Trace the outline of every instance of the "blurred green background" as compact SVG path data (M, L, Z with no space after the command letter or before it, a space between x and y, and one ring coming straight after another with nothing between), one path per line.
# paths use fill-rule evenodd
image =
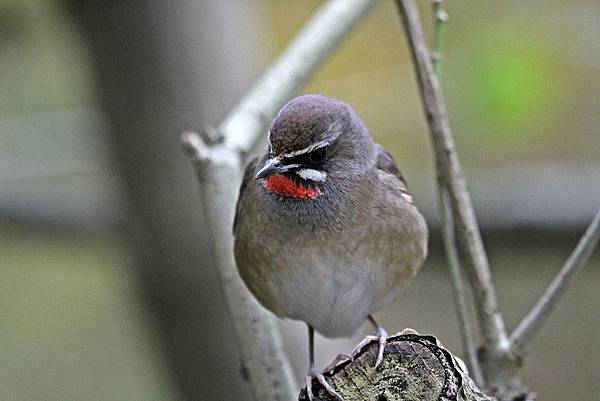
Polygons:
M0 0L0 400L247 400L248 387L238 375L238 356L216 277L194 176L177 143L181 130L217 124L322 3L317 1L234 1L180 0L169 2ZM482 2L448 0L443 82L450 118L484 235L503 310L510 328L529 309L571 250L600 203L600 1L566 0ZM315 76L304 91L338 97L353 105L376 139L393 152L432 228L431 255L413 287L398 303L381 312L382 321L391 333L407 326L435 335L459 354L461 349L445 263L439 244L432 163L427 130L399 18L391 1L382 1ZM534 344L524 370L525 381L543 400L592 399L600 394L600 256L598 252L574 284ZM282 322L286 344L299 380L306 368L306 331L300 322ZM324 365L339 352L347 352L363 332L351 340L317 340L318 365ZM430 2L420 1L426 29L431 32Z

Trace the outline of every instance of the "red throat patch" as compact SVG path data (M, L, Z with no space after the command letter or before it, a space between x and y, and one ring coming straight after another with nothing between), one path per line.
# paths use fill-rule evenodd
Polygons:
M319 188L312 188L301 185L285 175L279 174L273 174L264 180L263 184L266 189L273 193L284 197L302 200L311 200L315 199L321 195L321 192Z

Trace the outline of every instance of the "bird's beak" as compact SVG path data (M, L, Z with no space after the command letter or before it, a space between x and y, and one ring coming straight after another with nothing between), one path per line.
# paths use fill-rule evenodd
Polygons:
M275 157L267 160L257 173L255 177L257 179L261 179L273 174L286 172L294 169L299 167L301 165L295 164L285 164L281 163L280 159Z

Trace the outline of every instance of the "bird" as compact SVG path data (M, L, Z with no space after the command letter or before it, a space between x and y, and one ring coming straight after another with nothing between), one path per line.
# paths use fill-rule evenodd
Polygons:
M382 362L387 333L373 317L374 313L394 300L409 285L424 262L427 254L428 231L425 219L418 210L393 157L380 145L374 142L364 122L346 102L320 95L304 95L292 99L279 110L269 128L267 150L246 165L238 197L233 227L235 260L239 274L250 291L263 306L279 317L303 321L308 327L309 367L305 380L307 395L313 401L312 383L314 378L335 398L343 400L322 374L332 370L345 357L353 358L363 347L373 341L379 341L376 369ZM314 331L331 338L352 336L368 319L375 327L378 334L366 337L353 350L350 356L342 354L322 371L314 367Z

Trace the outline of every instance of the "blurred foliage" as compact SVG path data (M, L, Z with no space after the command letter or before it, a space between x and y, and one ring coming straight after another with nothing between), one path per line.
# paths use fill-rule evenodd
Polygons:
M43 1L25 0L0 0L0 116L92 104L95 98L89 58L74 25L61 7L61 2L52 0Z
M467 166L491 168L516 162L597 162L600 151L600 137L597 133L599 101L595 94L600 90L598 46L592 37L600 33L589 14L600 16L600 4L583 1L537 1L482 3L447 1L445 6L451 18L447 25L444 61L444 84L451 122L458 141L463 161ZM349 38L316 75L304 92L317 92L344 99L351 104L364 119L375 137L395 154L407 171L407 176L430 176L431 164L428 139L416 85L403 34L393 2L384 2L351 34ZM274 58L317 7L319 2L270 1L261 3L265 10L266 46ZM420 2L427 32L431 32L429 2Z
M527 43L521 38L512 37L508 34L495 39L491 37L489 46L475 46L471 43L463 52L465 68L453 71L458 81L466 83L462 88L464 106L470 109L471 122L482 127L476 140L490 138L499 143L523 139L529 139L533 136L543 134L534 128L543 121L551 123L560 116L558 107L562 105L560 101L565 93L564 76L560 74L560 68L551 64L555 61L551 56L536 48L536 43Z
M131 258L124 248L114 241L89 238L73 235L50 235L26 231L22 228L4 226L0 231L0 322L0 399L5 400L83 401L160 400L177 399L171 377L146 309L141 304L132 271L127 268Z
M587 1L544 1L518 2L514 0L500 3L445 2L451 20L447 26L444 67L445 86L451 120L465 164L475 166L484 163L491 167L517 161L596 161L600 150L600 137L597 133L600 83L597 78L600 68L600 50L594 39L599 33L600 4ZM318 92L344 99L356 108L378 140L384 143L406 166L408 175L429 175L431 167L426 131L415 81L398 17L393 2L387 1L376 8L314 77L304 92ZM18 113L94 104L95 94L90 62L84 43L58 1L0 0L0 116ZM317 1L272 0L255 2L263 31L263 41L258 44L270 60L275 58L321 3ZM427 32L431 31L429 3L421 2Z

